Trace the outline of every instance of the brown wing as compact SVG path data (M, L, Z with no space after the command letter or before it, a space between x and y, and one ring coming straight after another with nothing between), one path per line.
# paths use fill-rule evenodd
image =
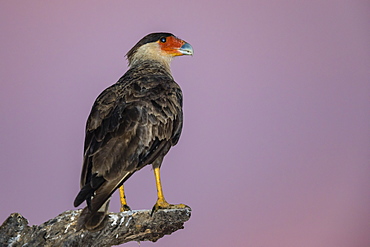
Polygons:
M74 202L76 207L86 199L91 211L97 211L118 187L136 171L157 159L161 160L171 147L176 144L180 136L182 127L182 91L169 75L158 70L148 69L146 74L142 67L140 70L131 69L115 84L102 92L93 105L86 127L83 170L81 176L81 190Z

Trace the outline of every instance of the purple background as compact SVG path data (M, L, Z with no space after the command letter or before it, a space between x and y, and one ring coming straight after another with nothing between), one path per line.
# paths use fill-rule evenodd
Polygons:
M126 71L127 65L123 55L143 36L153 31L170 31L194 46L195 56L175 58L172 67L174 77L183 88L185 120L183 133L179 143L166 157L162 171L166 198L172 203L186 203L193 208L192 216L183 229L154 243L142 242L141 246L184 246L323 247L369 246L370 240L370 165L370 27L370 5L368 1L220 1L89 1L13 1L0 2L0 113L1 117L0 140L0 217L1 223L13 212L19 212L33 224L40 224L66 210L73 209L72 203L79 188L85 122L94 100L103 89L114 83ZM151 168L147 167L133 176L126 184L128 202L132 209L150 209L156 201L156 190ZM116 193L111 204L111 211L119 211L119 201ZM124 246L138 246L135 242Z

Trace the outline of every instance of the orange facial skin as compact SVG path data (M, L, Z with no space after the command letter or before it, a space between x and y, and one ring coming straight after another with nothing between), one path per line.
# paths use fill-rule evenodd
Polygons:
M186 42L173 36L170 36L157 41L159 44L161 48L161 50L172 56L178 56L185 55L183 54L185 53L181 52L181 48Z

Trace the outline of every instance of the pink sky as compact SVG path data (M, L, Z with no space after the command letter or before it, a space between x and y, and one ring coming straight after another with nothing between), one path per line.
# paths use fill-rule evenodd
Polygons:
M171 32L193 45L194 57L181 57L173 60L172 73L183 89L185 122L180 142L167 156L162 167L164 193L170 203L186 203L193 208L192 216L183 229L154 243L142 242L140 246L197 246L306 247L362 247L370 245L370 124L370 4L366 1L235 1L161 1L14 1L1 1L0 6L0 112L1 116L0 141L0 223L13 212L19 212L33 224L40 224L66 210L74 209L72 203L79 189L85 122L95 98L103 89L116 82L128 67L123 55L140 39L149 32L162 31ZM157 198L152 168L147 167L131 177L126 186L128 202L132 209L150 209ZM119 211L119 200L116 194L110 207L112 211ZM137 246L136 242L124 246Z

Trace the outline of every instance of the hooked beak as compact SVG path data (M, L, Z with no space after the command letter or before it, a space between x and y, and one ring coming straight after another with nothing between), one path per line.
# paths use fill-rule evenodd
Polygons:
M184 42L186 43L182 45L178 50L182 55L193 55L193 50L192 46L188 43Z

